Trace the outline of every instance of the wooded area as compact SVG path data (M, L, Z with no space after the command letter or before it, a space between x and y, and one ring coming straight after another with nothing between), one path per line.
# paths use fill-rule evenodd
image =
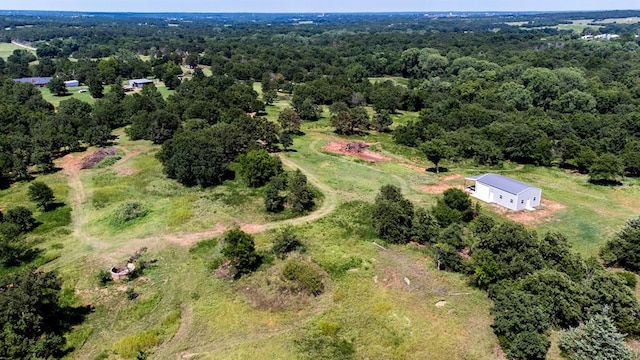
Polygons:
M165 176L178 182L186 192L231 184L252 189L264 205L258 210L280 217L306 215L328 200L304 170L287 164L285 156L314 124L327 119L335 134L360 140L370 136L393 139L390 148L427 159L438 176L443 163L499 169L504 163L563 169L570 173L588 174L590 184L604 187L622 187L640 173L640 23L594 23L597 19L639 16L639 11L589 13L472 15L431 17L415 14L332 14L321 18L310 14L290 15L167 15L114 14L74 17L56 14L0 13L0 41L31 45L36 50L18 49L0 61L0 179L3 190L29 181L28 198L43 215L66 205L40 177L58 171L54 163L66 155L118 144L118 131L130 141L147 140L153 145ZM600 258L585 258L573 250L566 235L551 231L539 236L533 229L508 221L497 221L460 189L449 189L430 207L416 206L396 185L384 185L373 202L339 220L346 229L356 223L391 246L417 243L438 269L461 273L475 288L484 290L493 302L493 331L509 359L546 359L552 330L563 331L557 346L568 359L586 359L596 352L621 359L633 356L622 340L640 337L640 307L635 291L640 261L640 220L633 218L601 248ZM47 358L73 354L63 335L79 324L90 309L65 303L60 297L61 281L56 273L35 270L39 239L26 234L49 223L37 223L26 203L0 207L0 304L3 329L0 358ZM281 293L320 296L341 270L299 255L307 248L290 227L279 233L269 253L257 251L253 237L235 226L217 243L204 250L218 277L237 280L276 265ZM335 330L309 330L316 340L296 340L296 347L316 358L354 358L358 348ZM12 81L24 77L53 77L46 90L61 101L55 108L33 84ZM91 94L91 103L78 100L64 85L65 80L78 80ZM120 209L136 213L121 222L131 224L149 213L139 202L129 202ZM580 33L554 28L579 19L592 20ZM153 79L139 90L126 87L127 79ZM582 35L617 34L613 39L584 39ZM609 266L624 267L628 272L610 272ZM134 356L150 356L143 349L135 349Z

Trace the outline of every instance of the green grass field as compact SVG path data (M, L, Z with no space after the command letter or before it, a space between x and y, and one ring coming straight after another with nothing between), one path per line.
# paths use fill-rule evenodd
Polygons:
M297 220L268 214L262 210L262 190L252 189L232 180L212 189L186 188L165 177L155 155L159 148L146 141L129 141L122 130L116 131L122 159L101 169L76 170L79 159L86 154L70 154L55 163L65 170L39 177L53 187L58 198L67 204L50 214L35 213L42 224L30 237L43 250L38 259L45 269L57 269L63 277L67 296L77 304L93 304L96 310L67 337L74 350L66 358L109 359L134 358L142 354L155 358L242 359L259 353L261 358L299 359L301 350L295 341L313 336L315 329L330 327L353 343L357 359L496 359L501 355L491 328L490 302L485 293L469 286L465 278L457 274L436 271L428 252L418 248L393 246L384 251L372 243L377 240L370 222L370 204L383 184L397 185L417 206L430 207L440 195L425 192L420 188L440 184L461 186L465 176L486 172L502 173L543 188L543 198L562 206L527 226L541 235L548 230L565 233L576 250L587 256L595 255L606 239L632 216L636 216L640 193L637 181L627 179L622 187L601 187L588 184L586 177L554 168L539 168L508 163L491 169L464 164L442 163L449 171L438 175L422 170L431 166L418 151L394 144L390 134L373 133L355 138L375 144L371 148L389 159L376 163L328 152L323 148L332 142L349 140L333 134L325 107L322 120L302 124L305 135L296 137L292 151L280 154L288 168L300 168L324 195L316 212ZM236 223L255 234L257 251L268 253L278 228L291 223L309 248L303 257L316 263L325 271L325 293L314 299L303 295L279 296L276 287L283 261L272 257L258 272L235 283L217 278L209 266L213 257L213 244L224 228ZM124 263L136 250L145 247L149 250L142 258L150 263L139 278L126 282L99 287L96 273ZM112 222L119 208L130 202L139 202L147 211L145 216L126 225ZM27 202L26 183L18 183L0 193L0 208ZM289 102L283 96L265 111L272 121ZM415 112L394 114L395 126L419 117ZM134 300L127 300L126 290L132 288L139 296ZM484 211L499 219L501 215L484 203ZM549 358L559 359L556 348Z
M67 99L74 98L91 104L95 103L95 100L88 91L87 86L78 86L80 87L69 88L69 95L62 96L58 96L51 93L49 89L45 87L40 88L40 90L44 99L49 102L57 108L61 102ZM174 93L174 90L170 90L165 87L164 84L158 84L157 87L158 92L166 99L169 96ZM104 94L108 93L111 87L110 85L106 85L103 92ZM78 92L81 90L87 90L87 91L83 92Z
M0 43L0 57L6 60L9 56L13 54L14 50L21 49L26 49L24 48L19 46L11 43Z

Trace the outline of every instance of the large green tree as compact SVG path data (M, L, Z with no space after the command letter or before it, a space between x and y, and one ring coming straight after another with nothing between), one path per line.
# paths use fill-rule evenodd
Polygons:
M283 172L282 162L278 157L270 155L266 150L261 149L250 151L246 154L239 156L237 160L238 165L237 172L244 181L251 187L260 187L264 185L273 177L282 174Z
M28 192L28 196L31 201L35 202L38 207L45 211L49 210L53 204L55 200L54 194L52 189L46 184L40 181L34 181L29 185Z
M63 96L68 95L68 92L64 82L65 81L60 78L56 77L54 77L48 82L47 86L50 91L57 96Z

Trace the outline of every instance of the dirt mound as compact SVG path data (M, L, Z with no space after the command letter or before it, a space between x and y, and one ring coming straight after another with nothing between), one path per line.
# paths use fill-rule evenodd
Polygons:
M537 224L551 220L556 212L563 210L567 207L562 204L547 199L543 199L540 206L533 211L525 210L514 212L495 204L491 205L494 211L504 215L507 218L513 221L526 225L533 224Z
M354 156L366 161L375 162L389 161L391 159L379 153L372 151L368 149L372 144L363 142L344 142L334 141L323 147L323 150L329 152L338 154Z

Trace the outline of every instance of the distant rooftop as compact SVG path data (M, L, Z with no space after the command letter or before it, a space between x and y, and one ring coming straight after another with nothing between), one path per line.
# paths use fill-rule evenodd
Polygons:
M465 179L475 181L507 192L516 195L528 189L535 188L534 186L518 181L502 175L490 173L486 174L468 177Z
M51 81L52 77L24 77L26 78L22 78L12 79L16 82L23 83L30 83L36 85L45 85L49 83Z

